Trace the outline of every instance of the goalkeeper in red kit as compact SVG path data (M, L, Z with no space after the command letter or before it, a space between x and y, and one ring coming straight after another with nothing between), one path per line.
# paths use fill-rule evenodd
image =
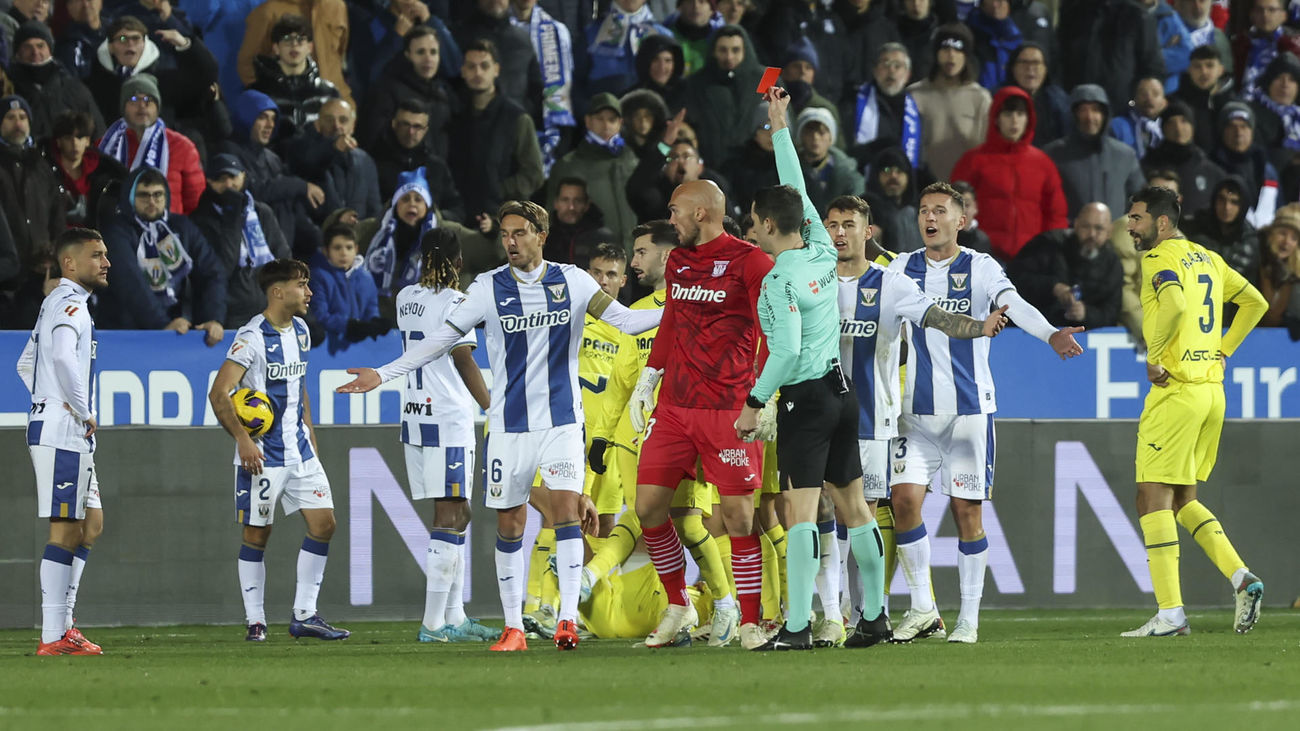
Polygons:
M756 308L762 279L774 264L757 246L724 233L725 196L711 181L692 181L678 186L669 202L670 220L682 244L669 255L666 266L666 306L653 348L628 405L633 428L645 432L638 464L636 509L645 542L670 602L656 630L645 641L650 648L678 644L681 634L699 621L686 593L684 550L668 513L675 487L684 479L695 474L698 459L705 478L719 489L724 522L731 541L733 571L740 608L740 639L747 650L767 640L760 627L761 549L753 530L753 494L762 482L762 444L738 439L734 425L755 381L755 364L760 336ZM657 404L654 391L662 379Z

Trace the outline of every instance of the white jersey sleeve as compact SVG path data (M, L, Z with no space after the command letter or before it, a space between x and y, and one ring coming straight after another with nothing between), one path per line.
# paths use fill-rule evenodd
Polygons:
M473 329L486 320L493 307L493 296L490 275L481 273L470 285L464 295L452 310L446 315L446 322L463 334L472 333Z
M464 447L474 445L474 404L449 352L406 374L400 439L403 443L428 447ZM397 321L405 349L421 341L430 333L445 328L449 315L465 302L465 295L452 289L433 290L417 285L409 285L399 293L396 301ZM477 341L474 329L470 328L452 347L475 346Z
M93 416L95 399L94 368L97 347L93 324L87 307L88 291L64 278L43 302L30 343L33 353L30 365L32 403L28 418L28 445L41 445L69 451L85 453L94 451L94 439L85 437L84 421Z
M906 321L917 327L922 327L927 313L935 306L935 302L924 294L914 281L891 269L885 272L882 282L882 319L889 318L899 322Z

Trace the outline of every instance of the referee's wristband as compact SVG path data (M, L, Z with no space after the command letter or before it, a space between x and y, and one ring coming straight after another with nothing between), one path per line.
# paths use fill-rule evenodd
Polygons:
M757 409L762 409L766 406L765 402L760 401L751 394L747 396L746 401L746 405L752 408Z

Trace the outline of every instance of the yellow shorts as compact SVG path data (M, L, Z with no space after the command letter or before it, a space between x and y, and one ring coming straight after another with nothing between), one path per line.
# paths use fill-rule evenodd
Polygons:
M616 457L616 453L620 448L611 443L607 448L605 454L606 472L599 476L588 467L586 471L586 483L585 490L593 500L598 514L610 515L619 513L624 505L624 493L621 475L622 464Z
M1152 387L1146 399L1138 428L1136 478L1138 482L1150 482L1174 485L1193 485L1208 478L1215 464L1225 410L1225 398L1222 383L1193 384L1173 382L1166 388Z

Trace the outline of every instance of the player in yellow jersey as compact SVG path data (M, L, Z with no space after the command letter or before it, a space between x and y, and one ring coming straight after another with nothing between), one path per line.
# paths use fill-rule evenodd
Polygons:
M555 624L554 602L558 600L558 581L549 564L555 547L554 529L548 517L540 473L535 478L530 504L544 517L530 557L524 620L526 630L548 638ZM578 358L579 383L581 388L588 449L590 449L594 421L603 409L602 402L623 334L614 327L587 314L585 318L582 342ZM599 519L596 543L608 536L623 501L616 471L597 475L589 466L585 472L584 493L594 501ZM597 245L591 255L587 270L604 292L616 299L626 282L627 255L624 249L606 241Z
M628 505L604 543L583 570L583 597L614 568L628 559L641 536L641 527L635 512L635 477L641 437L631 426L625 406L653 346L655 330L637 336L625 336L620 343L614 369L607 383L600 418L591 423L592 444L589 454L589 466L597 472L615 470L627 479L620 479L623 499ZM721 646L730 643L738 627L739 616L717 543L704 525L703 516L717 501L716 489L706 483L691 480L675 492L670 512L685 547L690 551L711 591L716 609L710 633L710 645ZM632 309L662 308L665 304L664 273L668 252L678 244L675 229L665 221L653 221L634 228L632 268L641 284L656 290L632 305ZM676 637L664 644L678 644Z
M1230 582L1236 594L1234 630L1245 634L1258 619L1264 586L1239 557L1214 515L1197 500L1197 482L1207 480L1216 461L1225 408L1223 385L1224 360L1232 354L1267 310L1265 298L1217 254L1178 236L1180 208L1176 194L1165 187L1148 187L1132 197L1127 228L1141 256L1141 297L1148 378L1152 384L1139 422L1136 465L1137 507L1159 612L1138 629L1122 633L1126 637L1186 635L1190 632L1182 602L1178 571L1179 553L1178 524L1182 524ZM1240 307L1227 333L1223 333L1223 303L1233 302Z
M580 605L582 619L590 632L600 639L623 638L644 638L654 630L668 603L662 584L647 554L640 548L626 560L621 572L613 573L598 580L592 588L589 600ZM710 620L713 612L712 595L706 587L702 592L697 586L688 586L686 592L702 623Z

